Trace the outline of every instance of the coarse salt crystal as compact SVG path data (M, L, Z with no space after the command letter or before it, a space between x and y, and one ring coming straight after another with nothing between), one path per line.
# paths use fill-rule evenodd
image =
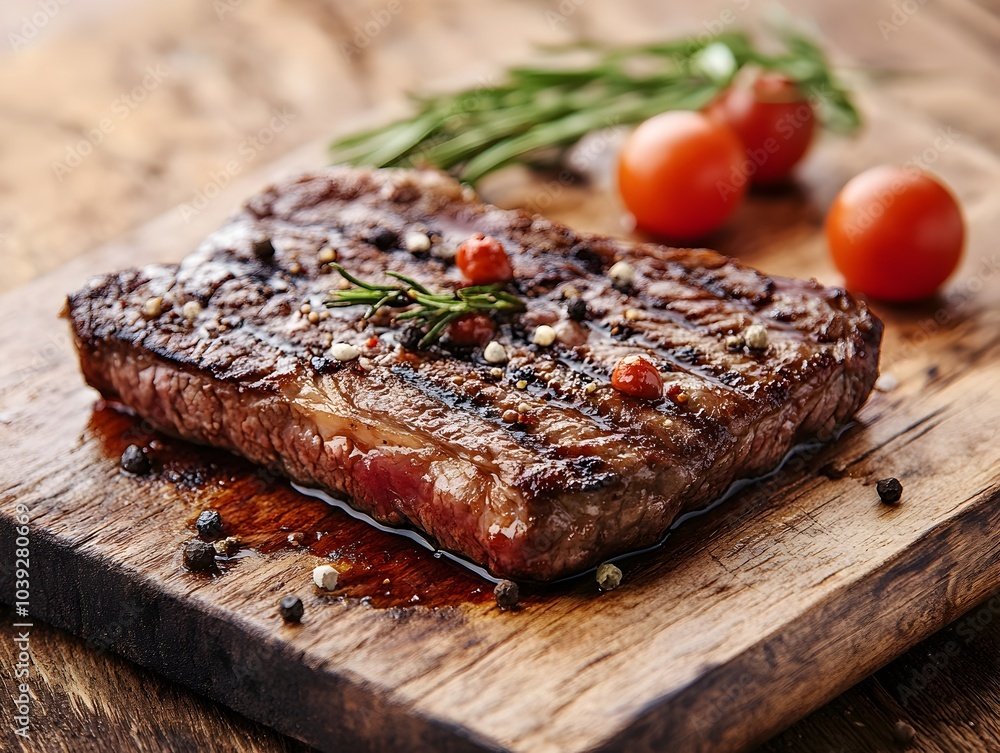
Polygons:
M495 364L503 363L507 361L507 355L506 351L502 345L495 341L491 341L485 348L483 352L484 357L487 362Z
M747 346L754 350L765 350L768 346L768 333L765 327L759 324L754 324L747 328L744 333L744 338Z
M548 347L554 343L556 339L556 332L550 325L540 325L535 331L533 335L532 342L537 345L544 347Z
M339 578L339 573L336 569L329 565L321 565L314 568L313 573L313 581L317 587L327 591L334 590L337 586Z
M348 343L339 342L331 345L330 350L331 357L338 361L343 362L354 360L360 356L360 350L356 347Z
M417 231L408 231L405 236L404 245L408 251L417 253L429 250L431 246L431 242L429 236L425 233Z
M153 297L146 301L143 307L143 314L148 317L157 317L162 313L163 307L163 301L162 297Z
M630 263L623 261L619 261L612 266L608 271L608 276L616 288L627 288L633 283L635 275L635 269Z

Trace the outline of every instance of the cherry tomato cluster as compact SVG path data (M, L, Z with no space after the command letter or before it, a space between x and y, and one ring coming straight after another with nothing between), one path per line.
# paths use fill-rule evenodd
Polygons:
M618 185L623 202L634 217L637 228L670 241L692 242L719 228L740 205L750 184L771 185L785 181L808 151L816 131L816 112L793 80L779 73L762 73L748 86L732 86L701 112L673 111L660 114L640 124L625 142L618 158ZM832 257L849 287L877 298L893 301L917 300L931 294L953 273L961 258L966 231L959 204L949 190L932 176L917 169L884 166L867 171L850 180L832 206L824 226Z
M741 167L756 184L772 184L785 180L807 152L813 140L816 123L815 111L809 101L803 97L797 85L788 77L771 72L762 74L751 87L732 87L706 109L706 114L712 121L730 127L736 134L745 148L746 158Z
M672 111L658 115L641 124L625 143L618 160L619 186L625 205L634 216L639 229L670 239L682 241L694 240L718 228L741 204L749 183L770 184L784 181L808 150L814 136L816 119L814 109L791 79L773 72L760 75L750 87L732 86L702 112Z

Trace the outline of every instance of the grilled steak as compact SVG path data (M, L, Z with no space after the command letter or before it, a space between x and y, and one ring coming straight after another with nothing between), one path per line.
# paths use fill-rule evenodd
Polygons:
M486 565L498 576L545 581L581 571L611 556L658 542L679 512L705 505L736 479L771 470L794 444L815 436L826 437L862 405L875 381L882 324L843 290L762 274L711 251L677 249L580 234L544 218L484 205L470 190L437 173L330 168L278 184L251 198L236 216L177 266L148 266L98 278L70 297L68 309L85 379L107 398L125 404L166 432L238 453L302 483L340 494L382 522L419 528L444 547ZM446 339L423 351L413 349L403 328L383 317L363 321L361 308L324 309L323 301L342 279L325 264L333 248L339 263L359 278L384 282L386 269L403 273L434 289L451 290L463 284L453 260L457 245L478 231L500 240L511 258L517 291L527 302L527 311L496 326L509 361L499 365L485 362L482 349L451 346ZM615 363L628 354L644 354L658 366L665 383L664 398L645 401L622 394L608 384ZM532 330L544 322L553 326L559 338L550 348L532 344ZM614 287L607 271L618 260L628 260L635 276ZM330 356L335 343L353 343L363 355L346 363ZM409 239L416 230L431 240L430 249ZM755 329L752 348L740 338L755 323Z

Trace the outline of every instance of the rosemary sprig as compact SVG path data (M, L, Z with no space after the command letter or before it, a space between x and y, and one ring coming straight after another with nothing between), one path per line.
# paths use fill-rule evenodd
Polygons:
M831 128L851 132L861 121L847 91L839 84L822 50L806 36L786 30L779 34L784 49L777 53L764 53L742 32L729 32L707 40L687 39L616 49L580 44L551 50L561 66L511 69L502 83L435 97L414 97L419 111L410 118L338 140L331 147L333 162L386 166L430 166L445 170L472 184L490 172L513 162L536 164L547 154L557 154L593 130L632 124L669 109L700 109L721 93L746 66L782 72L792 78L815 105L823 122ZM595 59L589 66L567 67L559 56L585 50Z
M427 330L419 342L419 347L423 348L437 341L448 324L467 314L477 312L491 312L516 313L527 309L524 301L505 290L503 285L472 286L449 292L433 292L411 278L393 271L386 271L385 275L404 283L381 285L360 280L338 265L334 264L330 266L354 287L330 292L332 297L323 302L329 308L368 306L362 318L370 318L383 308L409 309L393 317L395 322L414 321Z

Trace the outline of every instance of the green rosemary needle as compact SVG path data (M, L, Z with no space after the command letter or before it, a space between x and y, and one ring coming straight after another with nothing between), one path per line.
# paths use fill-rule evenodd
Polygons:
M437 341L448 324L465 315L476 312L518 313L526 309L525 302L505 289L503 285L472 286L449 292L433 292L411 278L393 271L385 271L386 275L404 284L376 284L358 279L339 265L333 263L331 267L353 286L344 290L330 291L330 298L323 302L329 308L368 306L362 318L370 318L383 308L408 309L394 317L394 322L413 321L426 330L418 345L421 349Z

